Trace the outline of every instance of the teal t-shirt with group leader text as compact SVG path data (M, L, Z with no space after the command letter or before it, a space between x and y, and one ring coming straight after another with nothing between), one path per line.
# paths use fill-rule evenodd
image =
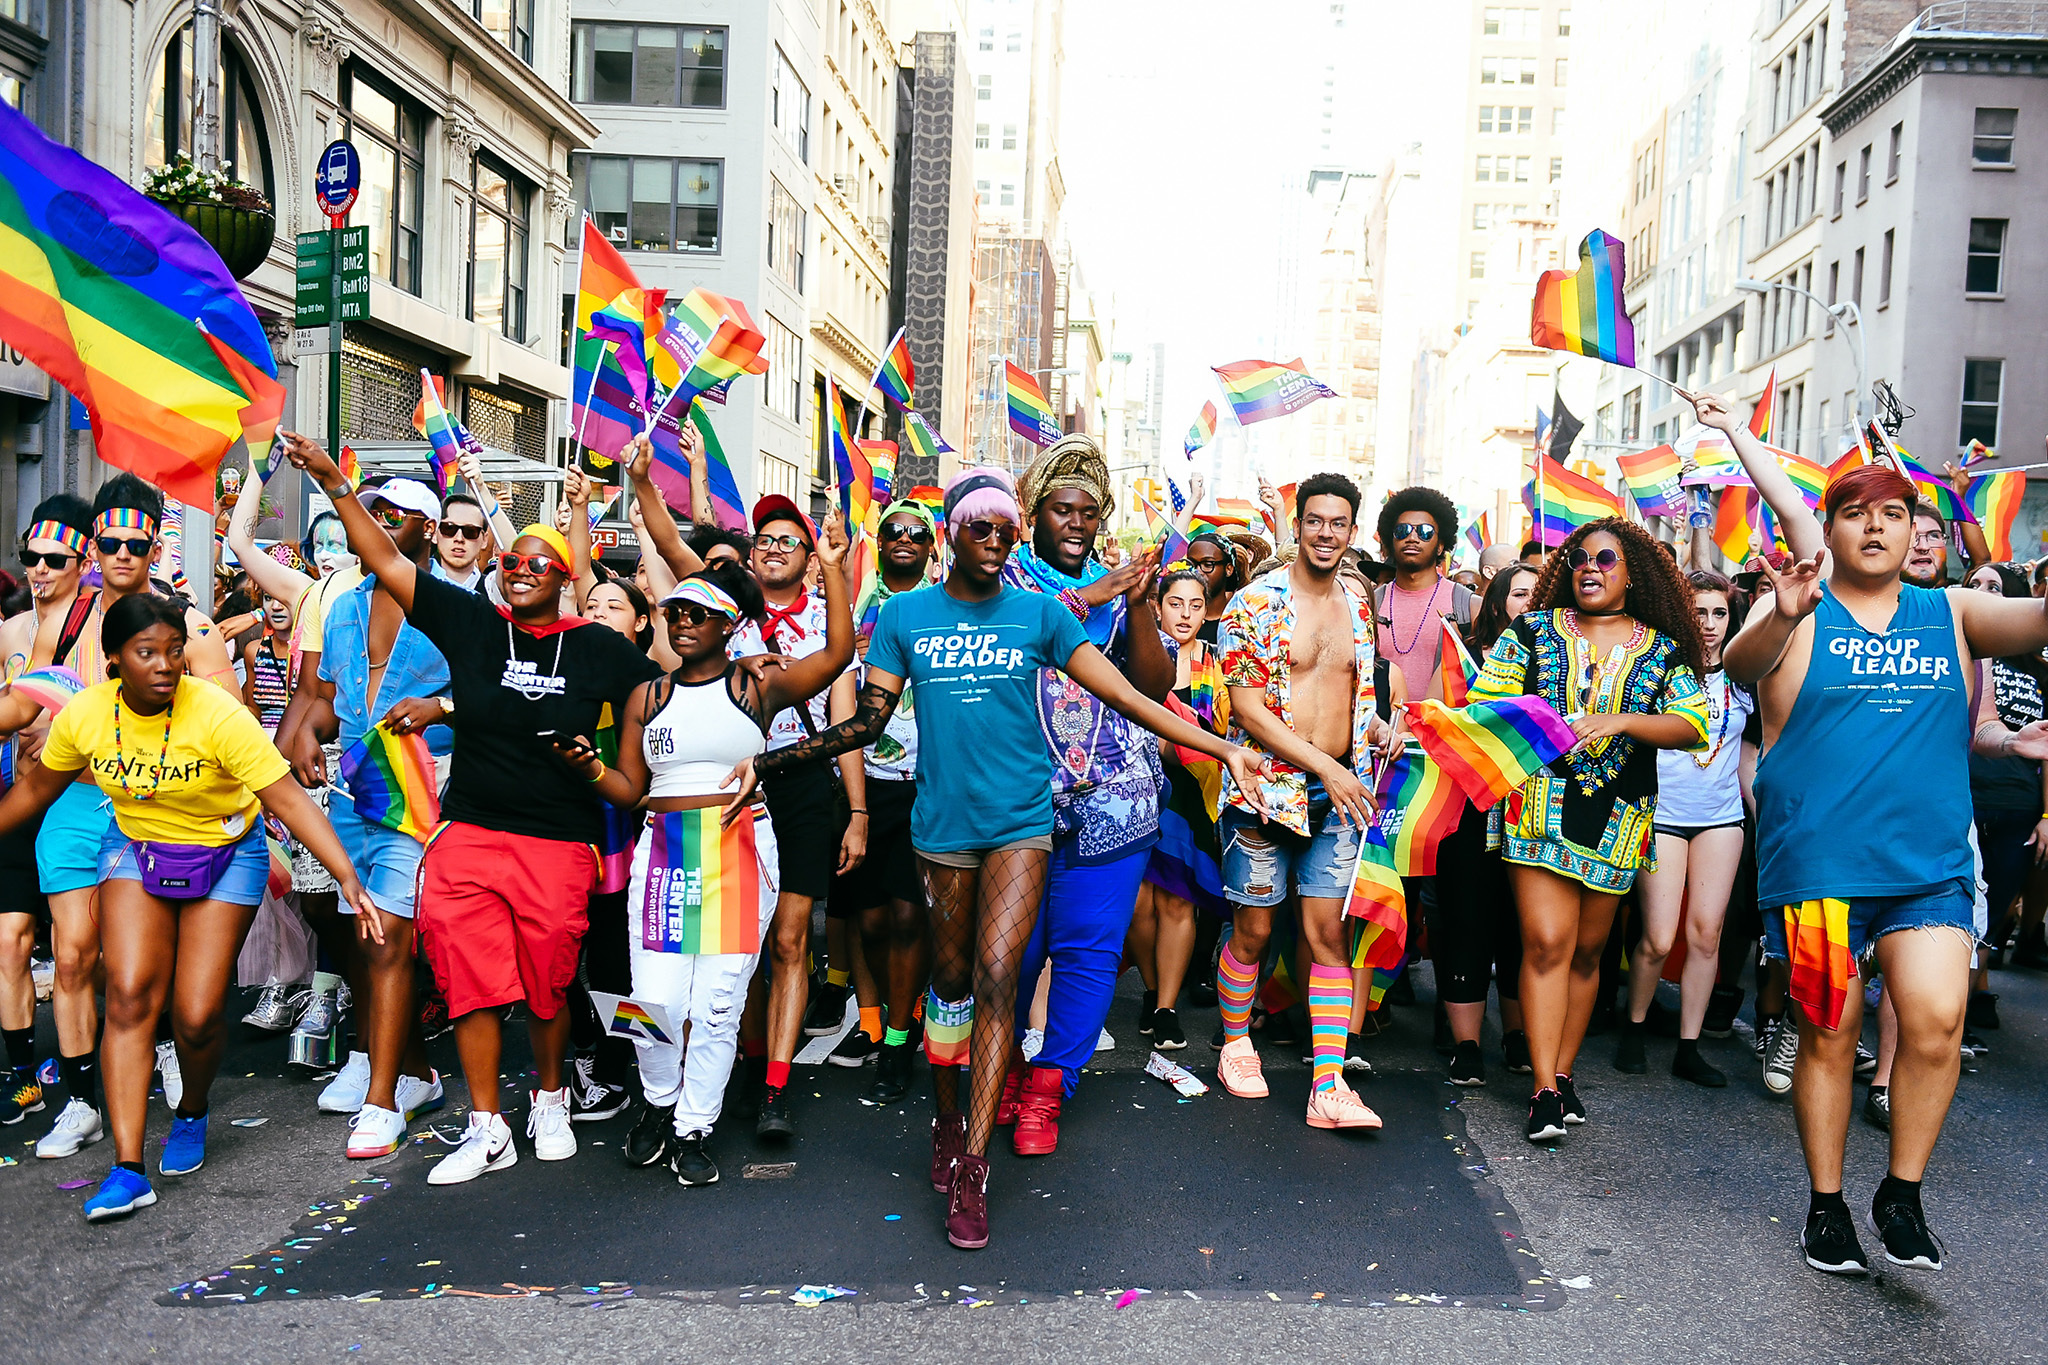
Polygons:
M894 595L883 606L865 661L869 668L906 678L915 693L919 745L918 788L912 822L912 846L931 853L985 851L1052 832L1051 759L1040 729L1036 695L1040 668L1063 668L1088 637L1083 626L1057 597L1008 587L986 602L956 600L941 584Z

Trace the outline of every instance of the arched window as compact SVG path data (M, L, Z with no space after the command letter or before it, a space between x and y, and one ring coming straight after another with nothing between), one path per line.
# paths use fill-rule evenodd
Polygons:
M222 169L233 178L258 188L268 198L275 201L270 148L255 87L247 65L234 43L223 36L221 88L223 138L221 150ZM188 23L172 38L158 64L152 82L145 143L145 163L152 168L168 164L179 155L192 156L193 58L193 27Z

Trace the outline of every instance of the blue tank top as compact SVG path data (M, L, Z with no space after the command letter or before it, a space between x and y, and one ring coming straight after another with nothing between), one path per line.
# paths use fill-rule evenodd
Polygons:
M1969 683L1957 652L1952 607L1943 591L1902 585L1896 613L1884 633L1867 632L1824 584L1806 679L1776 741L1759 761L1755 779L1758 814L1759 902L1767 911L1812 899L1896 896L1925 892L1976 874L1968 836L1973 816L1969 782Z

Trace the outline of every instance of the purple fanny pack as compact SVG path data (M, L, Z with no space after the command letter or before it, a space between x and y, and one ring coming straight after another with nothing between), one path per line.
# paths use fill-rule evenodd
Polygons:
M204 899L210 895L216 881L232 864L239 849L239 841L218 847L153 841L134 841L131 845L142 885L149 894L163 899L180 900Z

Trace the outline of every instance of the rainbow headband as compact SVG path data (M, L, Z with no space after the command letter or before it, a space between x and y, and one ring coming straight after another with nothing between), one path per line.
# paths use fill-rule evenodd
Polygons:
M684 581L664 599L664 605L686 602L692 602L711 610L723 613L736 622L740 618L741 612L735 600L716 584L702 578L693 577Z
M41 540L59 543L72 552L81 556L87 551L87 537L72 526L53 520L45 520L33 524L24 535L24 544L30 541Z
M93 526L94 538L116 531L136 531L153 541L157 536L157 522L141 509L127 507L113 507L96 516Z

